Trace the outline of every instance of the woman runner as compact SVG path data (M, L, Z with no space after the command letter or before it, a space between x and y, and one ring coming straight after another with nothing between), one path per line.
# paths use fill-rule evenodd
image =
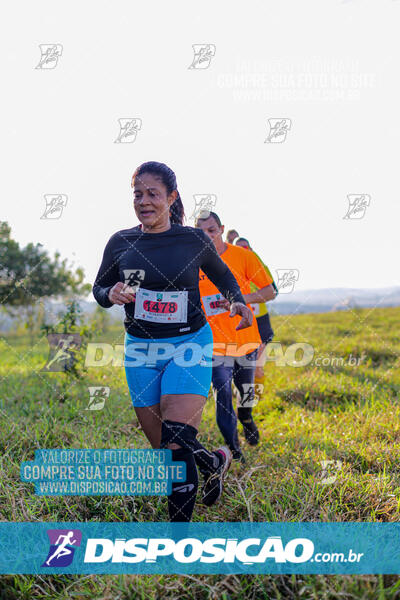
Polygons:
M125 371L132 402L141 427L153 448L171 448L173 460L186 462L186 482L173 482L172 492L167 499L170 521L190 521L194 507L198 485L197 466L204 477L202 502L209 507L218 500L222 492L223 480L231 462L231 451L225 446L210 453L196 438L211 382L212 362L212 332L203 312L199 292L199 269L203 270L230 303L231 316L238 315L242 317L236 329L250 327L253 317L250 309L246 306L238 284L228 267L220 258L209 238L199 229L183 226L184 211L174 172L163 163L145 162L135 172L131 181L134 192L134 209L140 225L116 232L108 241L93 289L96 301L106 309L114 304L125 306ZM185 359L188 350L192 352L192 360Z

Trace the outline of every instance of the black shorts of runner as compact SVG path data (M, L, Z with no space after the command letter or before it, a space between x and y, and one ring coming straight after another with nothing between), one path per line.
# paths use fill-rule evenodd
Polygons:
M273 339L274 335L271 325L269 315L268 313L264 315L257 318L257 323L260 336L263 343L269 343Z

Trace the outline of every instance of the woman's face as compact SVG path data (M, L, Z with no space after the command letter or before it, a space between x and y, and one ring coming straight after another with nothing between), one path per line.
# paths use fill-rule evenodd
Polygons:
M136 176L133 183L134 193L134 207L137 217L144 227L149 228L157 228L165 226L169 223L169 210L175 199L177 194L175 190L168 196L166 188L162 181L158 176L146 173Z
M240 246L246 249L249 249L249 247L247 243L243 241L239 241L235 244L238 246Z

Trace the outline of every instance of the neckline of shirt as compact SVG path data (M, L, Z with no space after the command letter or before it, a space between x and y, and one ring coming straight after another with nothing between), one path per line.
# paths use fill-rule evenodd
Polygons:
M155 233L145 232L142 231L142 224L137 225L135 228L141 235L146 236L159 236L165 234L169 234L176 228L176 224L172 223L170 228L164 231Z

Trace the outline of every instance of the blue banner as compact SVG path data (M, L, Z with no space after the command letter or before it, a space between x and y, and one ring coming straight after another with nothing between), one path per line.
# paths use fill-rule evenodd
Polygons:
M21 523L1 522L0 527L0 573L7 574L112 574L126 573L149 574L230 574L400 574L400 523L174 523L117 523L113 522L63 523Z

